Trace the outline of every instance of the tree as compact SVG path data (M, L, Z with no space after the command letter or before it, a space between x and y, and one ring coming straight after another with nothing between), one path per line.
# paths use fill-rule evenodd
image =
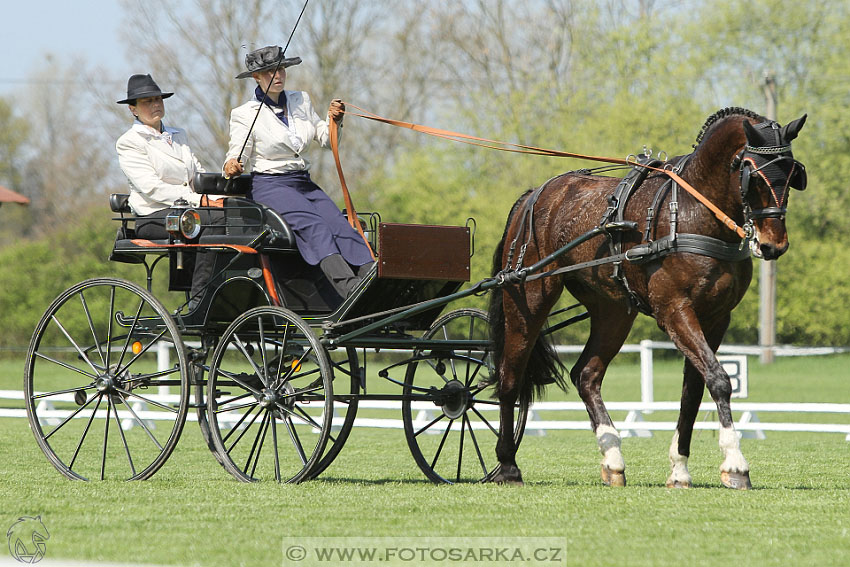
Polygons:
M0 184L19 193L26 195L29 194L22 186L23 152L24 145L29 135L29 123L14 112L13 103L5 98L0 97ZM18 241L31 212L25 208L8 206L0 209L0 247L4 247Z

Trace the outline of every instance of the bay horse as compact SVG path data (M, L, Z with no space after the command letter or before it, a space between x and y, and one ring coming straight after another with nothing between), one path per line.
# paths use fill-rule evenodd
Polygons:
M601 386L607 367L622 346L639 311L652 316L685 357L680 413L669 451L672 472L666 482L668 487L690 487L692 480L687 466L693 429L705 386L716 405L720 424L719 443L724 458L720 468L722 485L738 489L751 488L748 464L741 451L730 408L731 380L714 356L730 323L730 313L743 297L752 278L752 262L747 243L755 256L770 260L780 257L789 246L784 219L790 188L805 189L805 167L793 158L791 143L805 123L805 115L784 127L744 108L725 108L707 118L691 154L668 159L630 188L625 180L582 171L565 173L528 192L515 203L494 256L494 276L508 283L494 290L490 299L491 335L500 412L500 427L496 450L499 463L493 482L522 484L522 475L516 463L513 412L516 402L527 403L553 381L565 388L560 363L547 337L541 334L550 312L566 288L586 309L590 322L589 339L569 375L586 407L600 452L603 483L623 487L626 481L619 435L601 398ZM716 218L708 208L659 171L671 169L746 231L748 243ZM581 242L546 263L546 269L559 272L533 280L522 269L542 261L569 243ZM588 231L602 227L600 233L587 238Z

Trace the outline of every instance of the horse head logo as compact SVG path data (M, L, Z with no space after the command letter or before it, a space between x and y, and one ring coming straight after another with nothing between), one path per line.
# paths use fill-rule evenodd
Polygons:
M46 551L46 541L51 536L41 520L41 516L36 517L20 517L7 531L8 544L11 555L19 562L27 564L34 564L43 559Z

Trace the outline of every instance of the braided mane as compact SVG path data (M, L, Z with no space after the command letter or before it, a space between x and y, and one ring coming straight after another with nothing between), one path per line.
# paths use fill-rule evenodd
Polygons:
M764 117L750 110L739 107L727 107L716 112L708 118L697 136L694 148L701 142L707 131L713 124L722 119L734 115L740 115L762 121L766 119Z

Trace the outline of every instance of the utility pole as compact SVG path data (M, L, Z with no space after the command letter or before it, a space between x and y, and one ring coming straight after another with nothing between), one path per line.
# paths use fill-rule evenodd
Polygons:
M761 364L771 364L774 360L773 348L776 343L776 265L775 260L768 260L762 259L760 263L760 279L759 284L760 300L759 315L760 313L759 342L762 349L760 359ZM766 104L766 111L765 116L770 120L777 121L777 108L776 82L770 71L766 71L764 77L763 88Z

